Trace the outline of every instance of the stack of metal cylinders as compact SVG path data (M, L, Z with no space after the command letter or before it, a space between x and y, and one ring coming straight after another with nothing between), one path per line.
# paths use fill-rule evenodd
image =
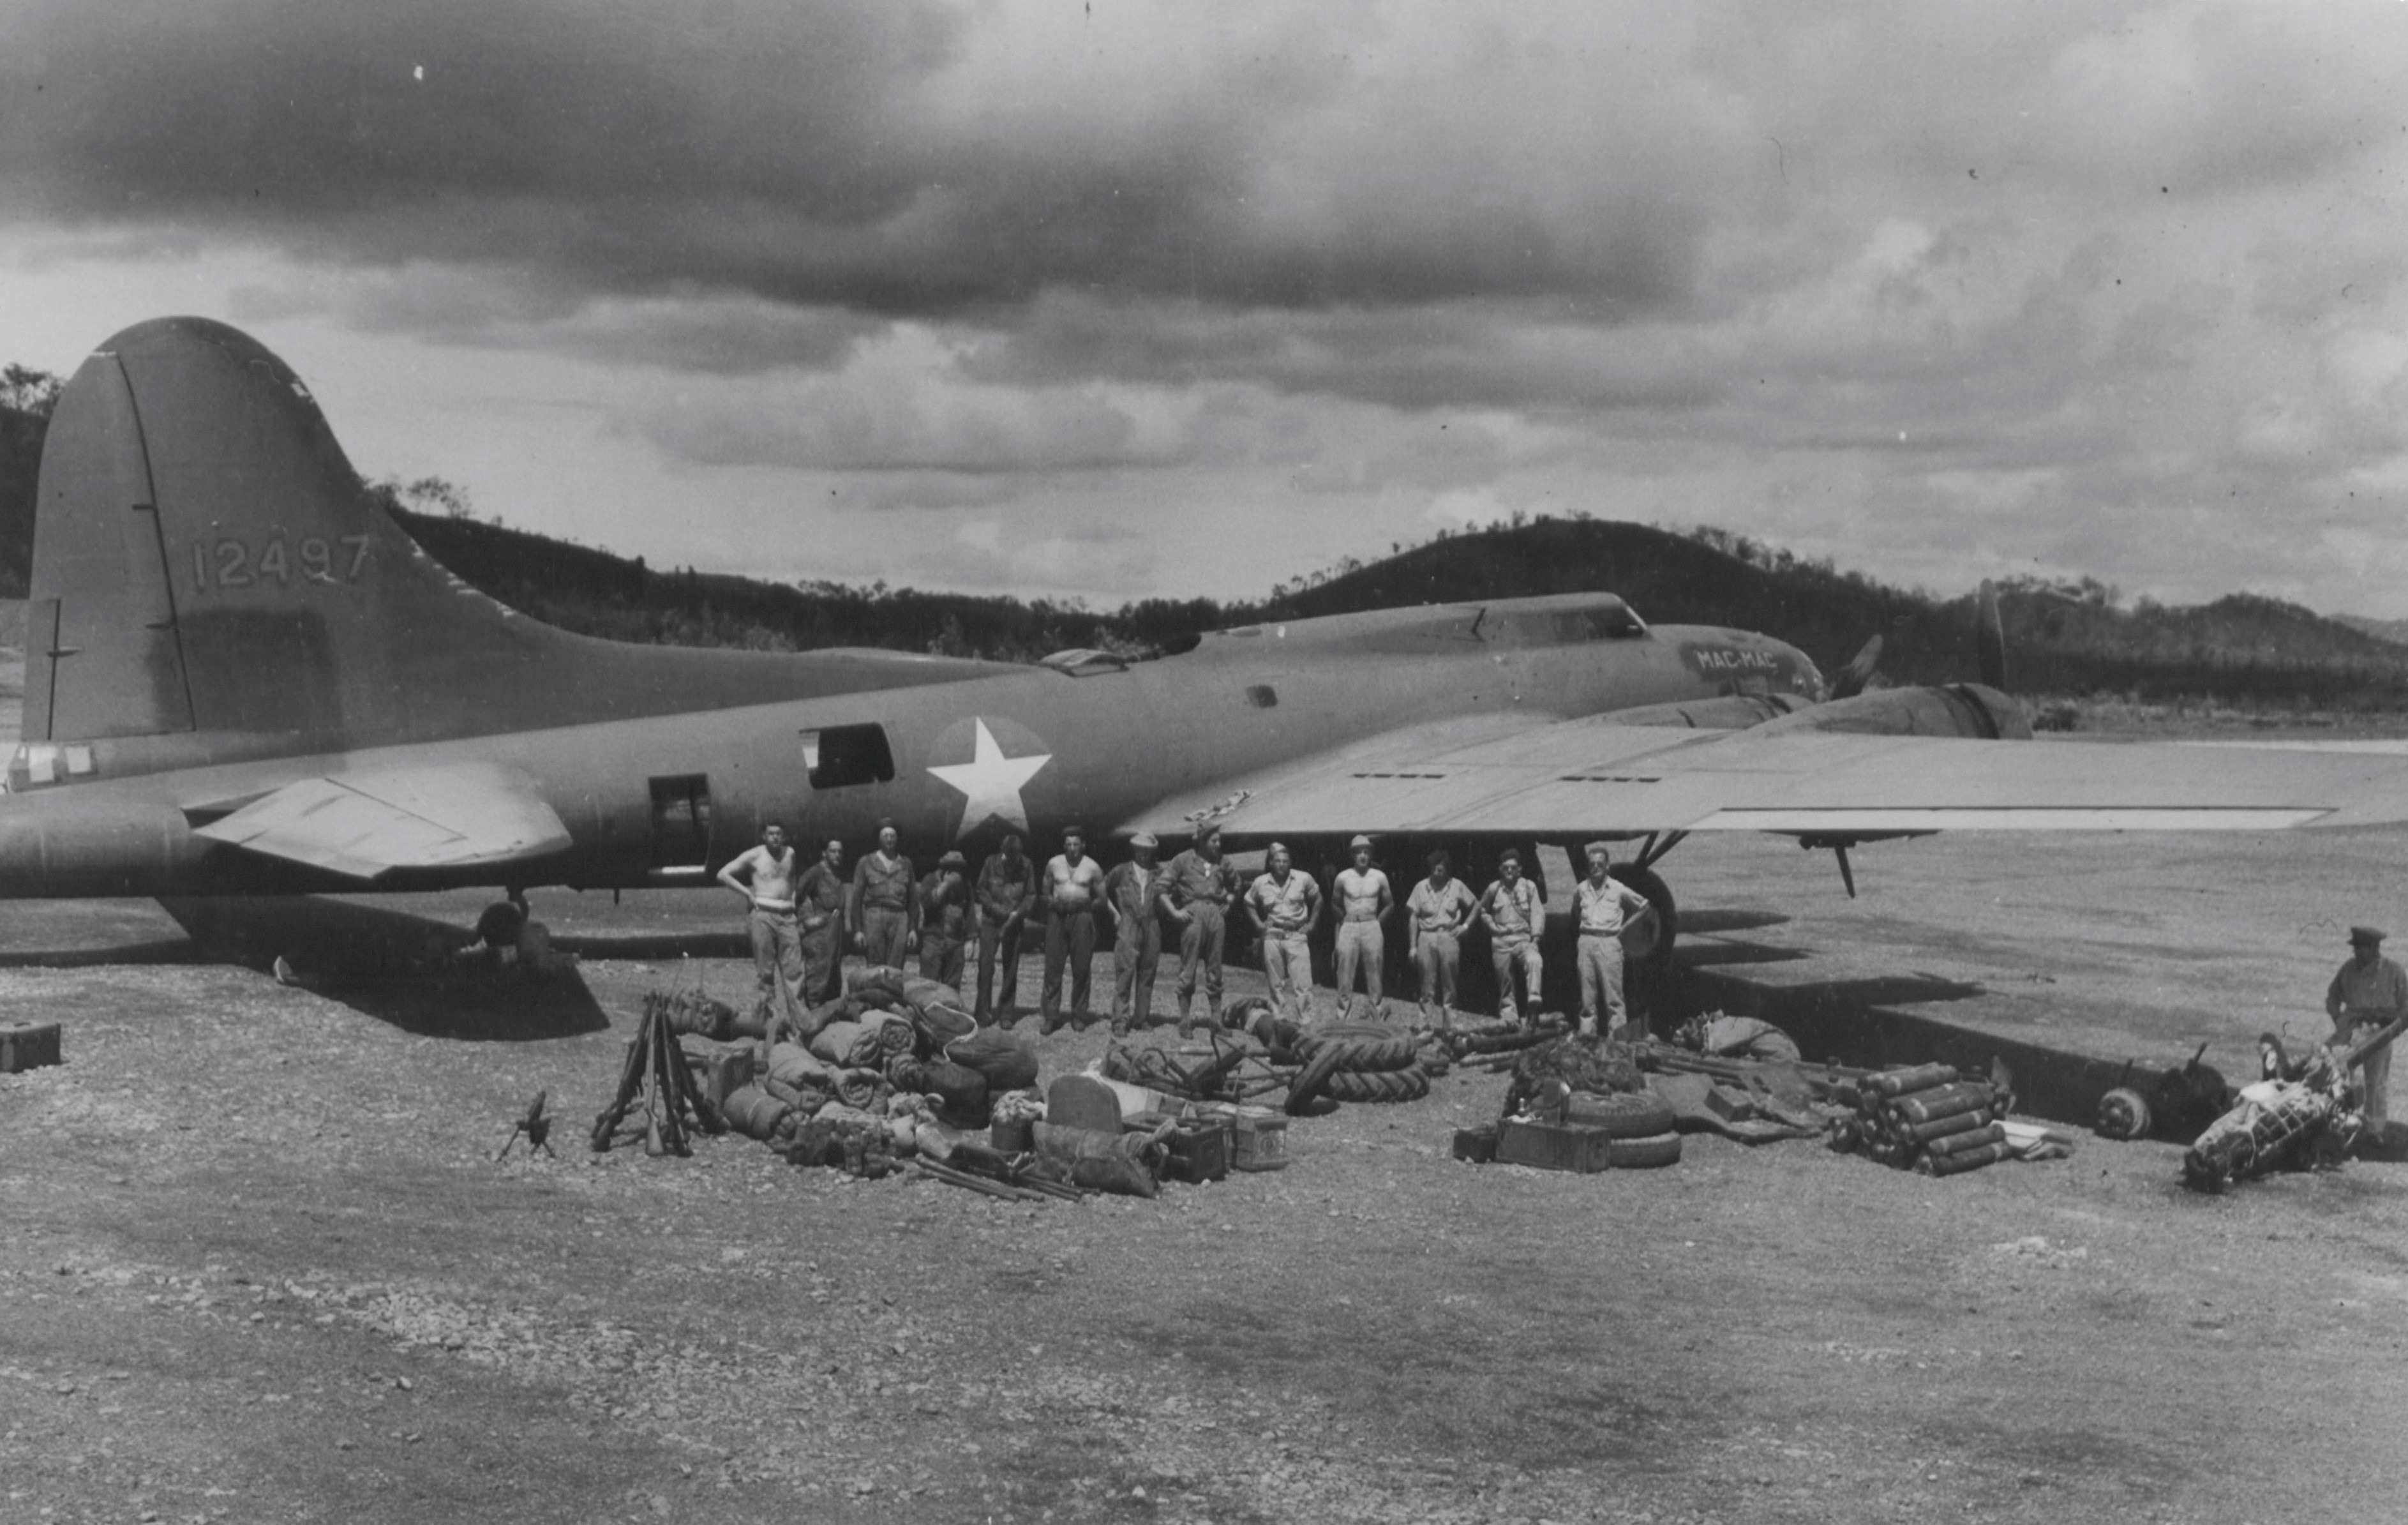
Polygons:
M1962 1079L1951 1065L1929 1064L1876 1072L1859 1082L1857 1115L1848 1124L1855 1143L1867 1154L1888 1165L1939 1177L1959 1173L2013 1158L2001 1121L2005 1106L1994 1087L1985 1081Z

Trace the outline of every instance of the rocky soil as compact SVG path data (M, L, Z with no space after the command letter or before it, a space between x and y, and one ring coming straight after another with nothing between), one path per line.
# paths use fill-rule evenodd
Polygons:
M1291 1169L1135 1201L1012 1206L933 1183L797 1171L733 1138L681 1161L584 1149L644 989L696 976L733 996L750 976L732 957L666 962L663 948L729 952L710 898L537 898L556 931L592 937L581 985L544 1000L389 988L316 995L190 956L174 927L143 906L27 907L5 926L4 1009L64 1021L68 1064L0 1081L0 1520L1811 1521L2237 1521L2395 1516L2407 1469L2396 1444L2408 1288L2408 1166L2276 1178L2212 1201L2181 1192L2171 1146L2086 1144L2073 1158L1933 1182L1796 1142L1755 1150L1696 1137L1675 1169L1578 1178L1449 1159L1452 1129L1493 1115L1503 1081L1457 1072L1412 1106L1355 1108L1294 1125ZM1787 932L1845 939L1856 915L1883 957L1985 900L1983 925L1944 948L1953 971L2043 967L2062 945L2106 963L2119 909L2035 857L1952 858L1898 849L1851 910L1801 854L1697 860L1723 879L1691 904L1814 904ZM2242 937L2265 897L2352 903L2325 863L2126 842L2087 866L2195 885L2172 914L2201 948ZM2170 951L2128 950L2117 1001L2199 1002L2180 938ZM2247 1001L2327 972L2341 952L2287 927ZM564 1116L554 1157L493 1156L538 1087ZM1101 1027L1044 1041L1049 1075L1099 1053ZM466 926L476 900L418 902Z

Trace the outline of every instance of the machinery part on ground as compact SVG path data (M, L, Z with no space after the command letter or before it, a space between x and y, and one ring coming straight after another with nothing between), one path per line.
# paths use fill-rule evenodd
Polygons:
M1675 1131L1667 1130L1654 1135L1612 1139L1609 1146L1608 1160L1611 1169L1641 1169L1658 1168L1677 1163L1682 1154L1682 1137Z
M2100 1136L2121 1141L2143 1139L2151 1128L2152 1118L2147 1101L2137 1090L2128 1086L2117 1086L2105 1093L2100 1100L2094 1129Z
M57 1021L37 1022L11 1019L0 1022L0 1073L12 1073L62 1063L62 1029Z
M1418 1042L1411 1031L1389 1024L1374 1022L1335 1022L1304 1030L1294 1044L1297 1057L1308 1063L1326 1048L1338 1049L1340 1072L1358 1072L1401 1071L1413 1063Z
M1340 1049L1333 1045L1327 1047L1304 1065L1290 1086L1283 1108L1291 1116L1312 1115L1314 1103L1322 1100L1328 1081L1339 1072Z
M2290 1161L2300 1161L2338 1125L2342 1129L2338 1140L2344 1147L2355 1131L2355 1117L2344 1113L2337 1094L2345 1084L2346 1072L2326 1068L2320 1071L2321 1084L2305 1081L2271 1081L2244 1088L2241 1102L2212 1124L2186 1152L2183 1161L2184 1185L2209 1194L2220 1194L2234 1179L2258 1174Z
M1340 1071L1328 1077L1323 1093L1341 1102L1396 1103L1418 1101L1428 1095L1429 1084L1427 1074L1415 1065L1400 1070L1356 1072Z
M1674 1132L1678 1119L1672 1108L1651 1092L1619 1092L1604 1094L1582 1091L1573 1093L1567 1101L1564 1119L1567 1124L1598 1129L1616 1139L1646 1138Z

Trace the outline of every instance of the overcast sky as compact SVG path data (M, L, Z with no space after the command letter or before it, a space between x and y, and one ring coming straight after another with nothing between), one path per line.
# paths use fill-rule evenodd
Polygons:
M1944 593L2002 569L2087 575L2173 601L2248 588L2342 612L2408 613L2408 6L2390 0L2212 4L1443 4L608 0L0 2L0 358L66 372L114 329L165 312L207 313L246 327L300 370L363 472L451 478L490 516L667 564L1054 597L1258 596L1283 577L1520 510L1727 527Z

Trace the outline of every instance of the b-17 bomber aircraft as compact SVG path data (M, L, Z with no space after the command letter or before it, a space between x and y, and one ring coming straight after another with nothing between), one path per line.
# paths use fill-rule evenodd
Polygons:
M1070 652L1031 667L853 649L776 654L616 644L548 628L475 591L427 557L366 491L299 378L253 339L217 322L177 317L127 328L84 362L56 404L40 473L22 735L0 798L0 897L194 897L453 888L699 886L777 818L800 841L864 843L891 816L913 850L980 849L1014 828L1039 846L1074 820L1100 840L1148 830L1173 840L1217 822L1233 848L1284 839L1305 862L1362 831L1395 863L1434 842L1477 867L1506 844L1637 842L1622 872L1657 902L1667 946L1674 905L1653 866L1688 832L1747 830L1828 846L1946 829L2248 829L2371 825L2408 819L2408 761L2394 756L2033 742L2016 702L1988 684L1864 690L1860 668L1829 683L1802 652L1770 637L1713 626L1652 626L1607 592L1402 609L1223 629L1154 661Z

